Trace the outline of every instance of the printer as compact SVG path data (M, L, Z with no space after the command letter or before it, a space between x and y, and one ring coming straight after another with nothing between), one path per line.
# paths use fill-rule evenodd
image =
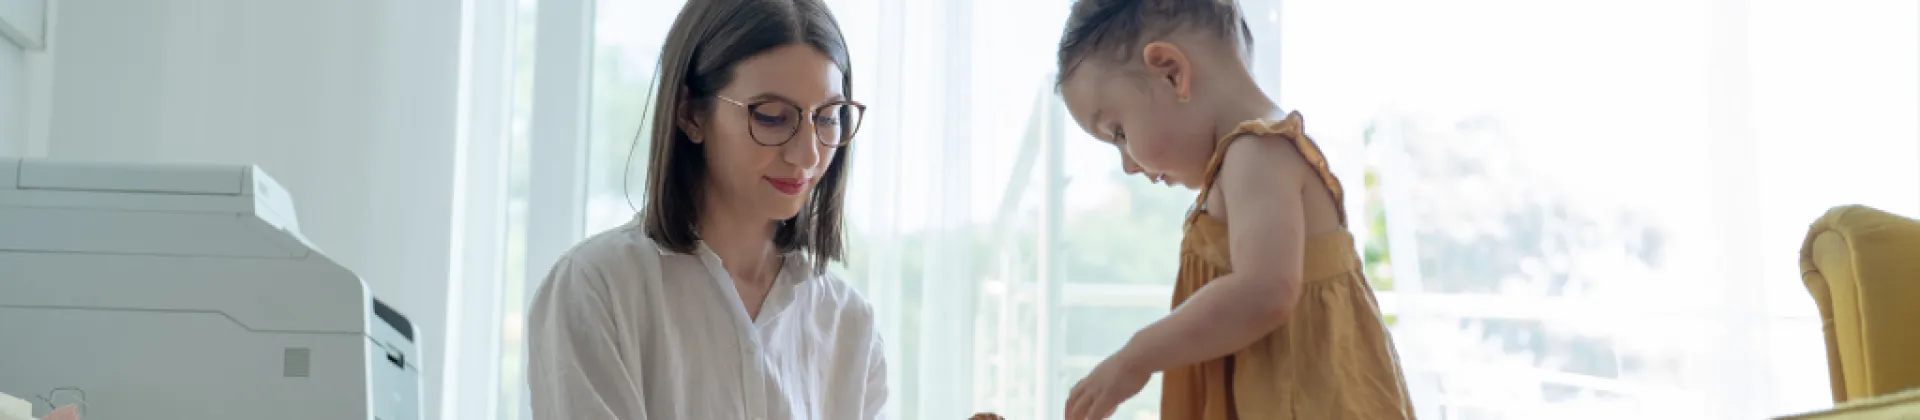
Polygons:
M323 254L300 234L292 198L260 168L247 165L161 164L115 164L0 157L0 392L30 400L41 414L52 404L77 404L85 420L145 419L254 420L420 419L419 355L413 326L398 310L373 297L360 278Z

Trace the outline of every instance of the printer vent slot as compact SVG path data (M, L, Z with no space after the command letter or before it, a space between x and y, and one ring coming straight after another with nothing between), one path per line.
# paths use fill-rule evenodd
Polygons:
M310 362L311 350L308 348L285 348L283 356L283 377L308 377L310 372Z

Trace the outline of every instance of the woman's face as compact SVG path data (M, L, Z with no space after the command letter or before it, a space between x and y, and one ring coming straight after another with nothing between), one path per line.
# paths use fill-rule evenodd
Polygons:
M706 205L719 206L722 214L752 214L771 220L786 220L795 216L806 204L816 183L828 170L838 149L823 145L822 134L830 136L838 130L833 108L820 108L824 104L845 100L842 71L825 55L812 47L796 44L776 48L737 63L731 83L716 93L709 116L698 127L702 134L695 140L703 145L707 161ZM825 139L828 144L838 140Z

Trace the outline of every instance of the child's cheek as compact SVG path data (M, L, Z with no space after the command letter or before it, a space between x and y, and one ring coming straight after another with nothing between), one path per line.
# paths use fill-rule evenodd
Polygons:
M1137 163L1150 172L1163 173L1181 181L1198 185L1212 156L1212 143L1181 138L1170 135L1154 136L1149 139L1136 139L1129 144L1129 152Z
M1143 136L1139 138L1131 139L1127 145L1128 153L1132 159L1145 170L1152 172L1164 171L1165 142L1161 141L1162 137L1154 136Z
M1191 133L1179 131L1172 125L1164 125L1153 130L1153 135L1144 142L1139 152L1152 155L1151 160L1155 169L1161 171L1175 170L1179 167L1188 166L1182 162L1184 157L1201 151L1187 150L1206 143L1191 141Z

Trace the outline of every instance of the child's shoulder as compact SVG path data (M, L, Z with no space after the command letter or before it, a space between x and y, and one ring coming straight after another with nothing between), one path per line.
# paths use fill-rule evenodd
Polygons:
M1223 190L1228 189L1259 195L1298 190L1305 183L1317 178L1319 153L1303 132L1298 114L1292 113L1286 118L1277 120L1259 119L1242 122L1222 143L1210 175L1213 181L1203 204L1206 208L1217 209L1217 216L1225 218L1225 203Z
M1237 125L1235 132L1246 135L1285 137L1289 138L1298 137L1304 139L1304 117L1297 111L1291 111L1277 118L1261 118L1244 121Z
M1278 176L1309 174L1323 158L1317 148L1301 129L1297 113L1292 113L1288 118L1280 120L1259 119L1242 122L1229 138L1223 140L1218 159L1217 177L1227 177L1236 172L1264 178Z
M1228 147L1244 143L1259 143L1264 145L1271 143L1273 147L1263 147L1262 150L1270 149L1274 152L1289 152L1293 155L1306 155L1303 151L1313 150L1312 141L1305 133L1304 119L1299 112L1293 111L1278 117L1258 118L1240 122L1230 134L1228 139L1222 139L1230 143ZM1258 141L1244 141L1258 138Z

